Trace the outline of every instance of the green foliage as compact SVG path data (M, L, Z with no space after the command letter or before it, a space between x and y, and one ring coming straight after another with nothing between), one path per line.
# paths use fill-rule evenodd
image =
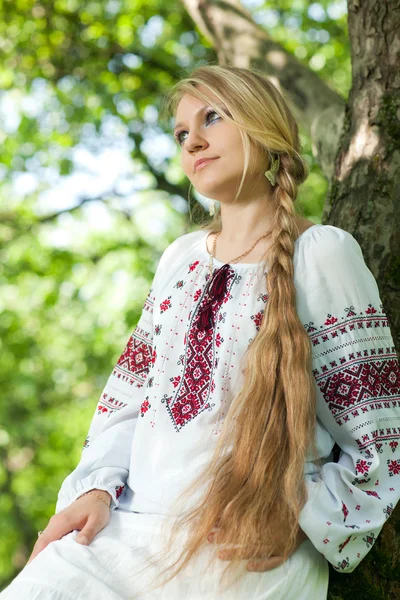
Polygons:
M215 52L199 33L179 1L129 0L102 2L6 0L0 6L0 111L7 116L0 125L0 376L2 396L0 414L0 588L5 586L25 564L38 534L53 513L58 490L64 478L76 465L96 403L109 373L137 321L160 253L167 244L187 230L187 187L170 131L164 131L157 121L163 93L185 72L200 64L217 61ZM345 14L334 13L344 2L320 2L313 18L308 1L283 2L247 3L255 19L281 44L346 97L350 84L349 53ZM84 147L101 160L101 151L124 148L129 160L112 187L95 194L96 176L84 195L72 192L73 177L92 168L77 157ZM299 204L304 215L319 223L327 184L312 155L310 141L303 131L304 153L310 167L310 176L300 190ZM154 152L169 139L163 158ZM128 193L120 190L122 183L134 184Z

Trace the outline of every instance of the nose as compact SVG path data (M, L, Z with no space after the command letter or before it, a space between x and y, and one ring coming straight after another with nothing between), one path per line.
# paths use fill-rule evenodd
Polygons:
M188 134L185 141L185 146L188 151L192 151L196 149L203 149L208 147L209 145L205 138L198 133L194 128Z

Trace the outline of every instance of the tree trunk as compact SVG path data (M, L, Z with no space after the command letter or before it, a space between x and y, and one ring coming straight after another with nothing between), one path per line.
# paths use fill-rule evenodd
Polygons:
M388 317L397 351L400 347L400 205L399 201L400 185L400 0L348 0L348 18L352 65L352 85L345 113L344 126L322 220L351 232L360 244L367 264L378 283L382 301ZM376 544L354 573L344 580L336 572L331 575L330 596L338 600L369 598L394 600L400 598L400 545L399 540L400 512L398 506L379 536Z
M396 347L400 351L400 69L400 0L348 0L348 18L353 80L347 104L315 74L269 38L265 29L258 26L238 0L226 0L222 3L211 0L183 0L184 5L200 30L213 44L218 56L219 63L264 70L284 92L298 121L308 128L316 157L330 182L322 221L349 231L359 241L367 264L377 281ZM329 599L334 600L395 600L400 598L400 542L397 534L400 530L400 509L396 508L369 554L352 574L347 576L330 569Z

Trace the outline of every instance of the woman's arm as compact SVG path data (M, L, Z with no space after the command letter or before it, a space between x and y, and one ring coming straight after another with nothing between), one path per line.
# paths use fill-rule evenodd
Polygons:
M384 312L376 281L364 261L360 246L350 234L332 225L315 230L306 250L308 258L307 269L299 282L298 312L309 334L312 345L314 374L317 393L317 415L321 424L341 449L338 462L327 462L319 473L306 475L309 498L300 515L299 525L315 546L339 572L352 572L372 547L385 522L390 516L400 497L400 369L387 317Z
M61 511L84 493L94 488L107 492L111 497L111 509L118 508L119 499L124 490L128 476L132 440L137 420L140 415L141 405L145 395L147 376L152 365L155 348L153 344L153 308L165 274L171 266L177 239L164 252L160 260L150 289L144 304L140 318L127 343L125 348L114 367L109 377L97 403L83 448L80 461L74 471L67 476L60 489L56 506L56 513Z

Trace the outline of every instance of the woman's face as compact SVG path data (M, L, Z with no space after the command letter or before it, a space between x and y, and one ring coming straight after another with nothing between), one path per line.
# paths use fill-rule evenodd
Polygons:
M184 172L197 191L205 197L223 202L232 201L240 184L244 165L244 154L241 137L238 128L221 117L212 107L196 97L186 94L181 99L178 105L175 117L175 126L174 135L181 149L181 164ZM250 165L240 198L245 198L256 188L257 182L251 172ZM263 194L267 186L263 168L265 161L254 148L251 155L251 160L258 161L256 168L262 176L261 185ZM199 169L195 170L195 162L201 158L216 158ZM200 90L221 106L220 101L202 86L198 86ZM230 114L227 108L222 104L225 110Z

